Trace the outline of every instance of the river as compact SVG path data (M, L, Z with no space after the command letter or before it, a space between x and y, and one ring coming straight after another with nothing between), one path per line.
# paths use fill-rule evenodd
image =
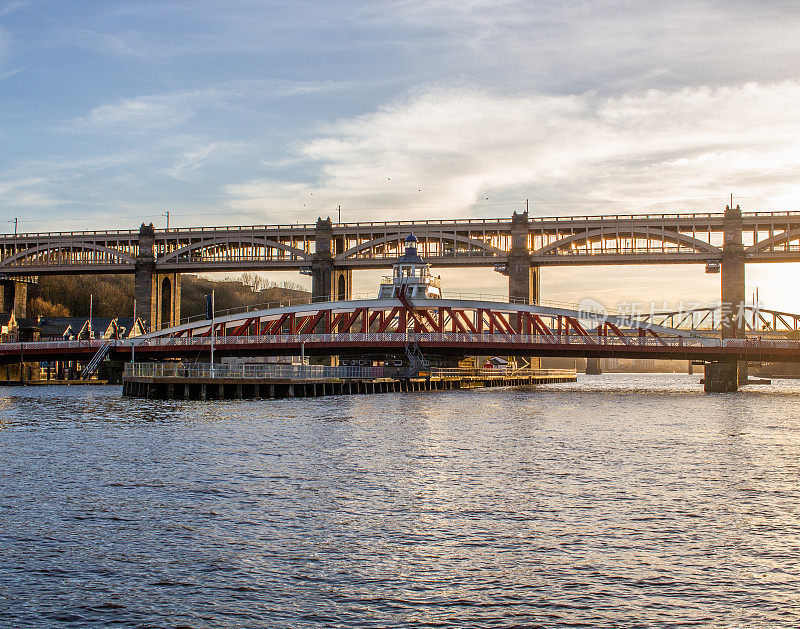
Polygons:
M735 394L704 394L697 375L644 374L579 377L578 383L534 387L264 401L166 401L122 399L120 387L99 386L0 388L0 625L11 627L576 627L745 627L800 626L800 381L748 387Z

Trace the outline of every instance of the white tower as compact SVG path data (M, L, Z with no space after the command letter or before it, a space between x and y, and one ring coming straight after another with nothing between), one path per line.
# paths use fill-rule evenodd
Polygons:
M394 263L392 275L384 277L380 287L378 298L383 299L397 298L401 287L405 288L405 295L409 298L441 298L440 278L432 276L430 272L430 265L420 258L417 251L417 238L411 233L405 239L405 253Z

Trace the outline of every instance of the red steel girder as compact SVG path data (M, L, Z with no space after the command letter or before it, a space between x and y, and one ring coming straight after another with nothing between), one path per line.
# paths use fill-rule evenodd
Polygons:
M239 336L243 335L255 321L257 321L258 317L252 317L246 319L243 323L234 329L231 335L234 336Z
M311 315L304 318L304 320L298 327L298 334L311 333L320 321L324 317L325 313L330 311L321 310L314 315Z
M384 316L385 311L381 311L381 320L379 326L378 332L381 333L385 332L387 327L389 326L392 321L399 313L401 309L400 307L394 307L390 310L389 314Z
M447 307L445 310L450 316L454 328L453 332L467 332L478 333L476 328L463 311ZM463 324L461 319L463 316Z
M548 337L552 339L554 338L554 333L544 322L539 316L535 314L530 314L531 320L534 329L538 331L538 333Z

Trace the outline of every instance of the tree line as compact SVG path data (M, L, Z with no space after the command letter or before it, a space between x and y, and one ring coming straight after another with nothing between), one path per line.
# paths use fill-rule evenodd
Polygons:
M40 276L38 284L28 286L28 316L59 317L66 316L88 317L91 303L93 317L133 316L134 278L130 275L74 275L70 276ZM276 304L290 300L307 298L310 294L300 284L293 282L274 283L255 273L243 273L239 278L216 280L189 274L181 275L181 317L200 315L206 311L206 295L214 291L217 311L256 305Z

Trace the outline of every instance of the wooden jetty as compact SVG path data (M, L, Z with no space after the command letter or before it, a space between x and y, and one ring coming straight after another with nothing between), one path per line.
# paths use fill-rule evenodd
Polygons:
M326 396L468 389L487 387L513 387L576 381L576 372L572 370L548 369L528 369L515 371L444 369L436 369L410 377L387 376L380 367L335 367L300 365L237 365L234 369L223 365L209 365L165 363L140 363L127 366L123 378L123 396L160 399L250 399L301 398Z

